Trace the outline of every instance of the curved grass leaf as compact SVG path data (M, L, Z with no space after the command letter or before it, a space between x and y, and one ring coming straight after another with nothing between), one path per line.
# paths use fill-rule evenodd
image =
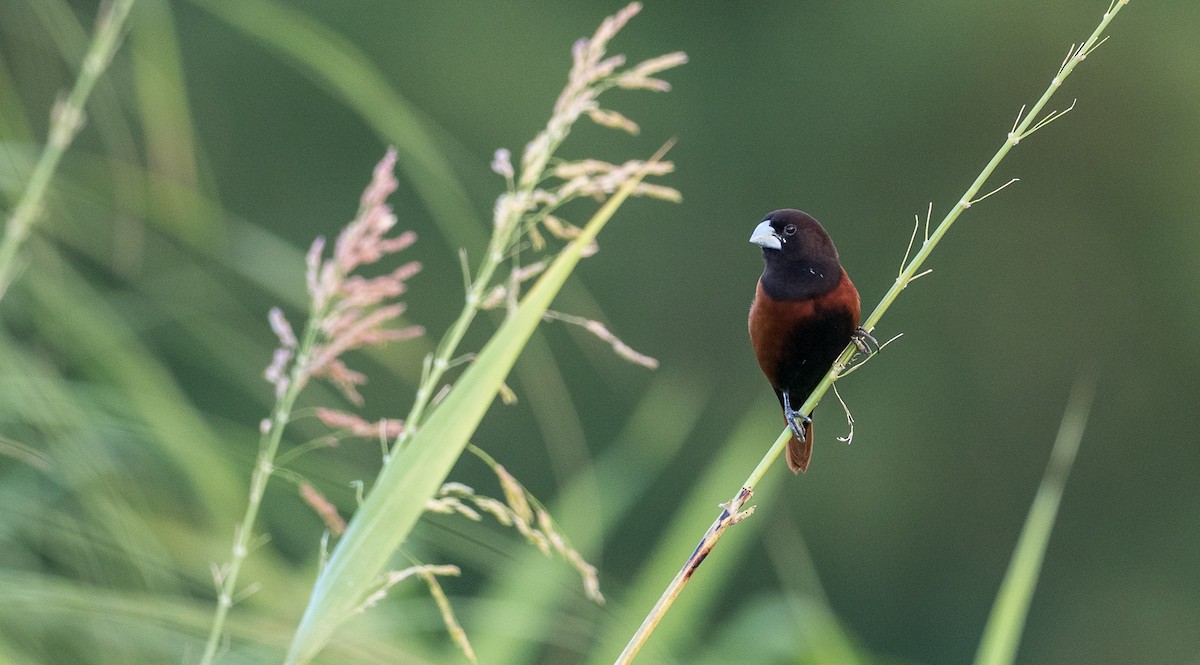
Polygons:
M318 579L288 655L287 664L310 662L331 638L338 626L349 618L373 588L393 556L424 511L426 501L437 491L474 433L520 353L552 301L589 244L641 180L645 169L628 181L596 212L577 239L568 244L485 346L446 397L407 444L384 464L375 486L352 520Z
M1064 413L1050 459L988 619L975 660L975 665L1009 665L1014 662L1031 599L1036 585L1067 477L1073 464L1091 408L1095 386L1094 379L1076 381Z
M379 134L398 148L398 165L433 216L441 232L451 246L472 248L480 245L482 224L468 203L466 191L446 160L424 121L410 103L403 99L367 57L348 40L296 9L268 0L192 0L196 4L259 41L277 50L301 65L300 69L331 89L336 96L359 114Z

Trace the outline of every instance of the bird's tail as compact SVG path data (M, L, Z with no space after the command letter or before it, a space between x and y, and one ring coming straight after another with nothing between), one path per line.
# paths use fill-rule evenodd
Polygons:
M786 460L789 467L794 474L806 471L811 460L813 445L813 424L810 420L804 428L804 439L800 440L793 435L786 446Z

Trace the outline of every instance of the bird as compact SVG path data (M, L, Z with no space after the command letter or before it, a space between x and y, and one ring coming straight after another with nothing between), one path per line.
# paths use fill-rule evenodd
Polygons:
M780 209L767 214L755 228L748 242L761 247L764 269L758 281L748 319L749 337L759 365L777 396L792 436L786 448L786 462L793 473L806 471L811 460L813 439L812 419L797 412L844 349L853 341L861 349L869 349L864 340L875 341L868 332L859 327L860 295L841 264L834 242L818 221L807 213L794 209Z

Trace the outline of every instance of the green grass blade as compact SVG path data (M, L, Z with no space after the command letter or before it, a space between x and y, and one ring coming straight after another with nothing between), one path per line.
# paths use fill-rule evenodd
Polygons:
M173 461L177 468L186 472L199 501L213 519L231 524L238 515L238 500L228 489L239 486L241 481L224 462L219 438L185 394L166 366L140 342L135 333L94 286L51 249L35 254L44 269L26 283L36 307L30 316L46 339L78 365L88 380L112 387L123 395L127 408L139 418L163 453Z
M95 32L77 78L69 94L53 107L48 136L22 194L16 205L6 218L3 235L0 241L0 298L18 270L18 252L31 232L32 228L41 218L45 198L52 179L64 154L73 141L83 124L84 108L95 85L110 63L122 40L125 22L132 7L132 0L118 0L102 7L97 19Z
M1092 405L1095 387L1094 378L1077 380L1066 407L1047 467L992 609L974 663L978 665L1009 665L1014 661L1030 603L1037 581L1066 481L1078 449Z
M445 158L427 123L413 106L401 96L368 57L351 42L305 14L287 5L266 0L192 0L199 6L266 45L280 52L333 92L334 96L356 111L377 133L396 146L398 153L397 165L431 213L440 231L451 246L473 249L480 246L482 223L471 206L465 189Z
M520 353L541 320L543 315L589 244L641 180L645 169L626 182L593 216L577 239L564 249L493 336L447 396L407 444L385 463L375 486L352 520L317 582L289 652L287 663L307 663L323 648L339 625L359 606L424 511L426 501L437 491L474 433Z

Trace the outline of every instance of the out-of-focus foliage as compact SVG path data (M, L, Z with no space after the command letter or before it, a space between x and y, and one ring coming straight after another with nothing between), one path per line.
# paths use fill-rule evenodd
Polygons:
M541 128L566 75L570 48L618 4L138 0L126 42L89 104L87 123L52 183L44 221L24 250L25 267L0 307L0 663L195 662L212 612L211 563L226 560L272 388L260 376L276 343L265 319L270 305L304 303L303 248L352 218L365 176L389 143L400 148L400 191L391 199L425 269L411 282L406 319L439 336L461 307L460 246L477 259L501 182L488 168L496 147L518 148ZM996 176L1022 181L969 210L931 260L935 272L908 288L876 334L906 334L839 386L856 418L853 446L836 442L845 427L836 401L819 408L814 466L800 479L775 469L757 494L758 511L725 537L643 653L646 662L965 662L971 657L1046 462L1070 386L1083 366L1097 372L1096 402L1051 538L1020 651L1022 663L1186 662L1200 653L1200 448L1192 421L1200 401L1200 190L1200 50L1194 46L1200 6L1189 0L1131 3L1060 95L1076 109L1020 146ZM409 542L416 559L456 562L465 574L442 582L483 663L608 663L782 424L747 344L744 320L760 260L745 238L765 211L800 206L824 222L869 306L893 280L916 214L950 207L1069 49L1095 26L1106 0L1003 0L986 3L650 3L619 39L633 60L682 49L691 63L672 73L670 96L612 93L643 130L638 138L581 128L564 157L649 155L670 134L683 205L630 201L554 305L598 320L662 365L652 372L614 357L607 345L561 321L545 323L509 379L518 404L493 406L474 440L537 494L599 573L607 605L592 605L568 565L543 557L502 527L431 515ZM19 0L0 3L0 188L7 213L44 138L50 106L72 82L98 3ZM267 490L261 540L241 575L250 591L230 616L230 663L279 662L315 576L322 525L287 482ZM350 624L324 657L330 663L458 662L433 601L415 584ZM428 342L412 341L359 360L371 368L364 417L399 417L407 410ZM375 477L379 447L347 445L302 456L294 466L349 515L356 502L350 481ZM451 477L481 488L496 481L485 465L464 459ZM312 417L287 435L292 447L324 432ZM478 348L499 319L479 321L463 348Z

